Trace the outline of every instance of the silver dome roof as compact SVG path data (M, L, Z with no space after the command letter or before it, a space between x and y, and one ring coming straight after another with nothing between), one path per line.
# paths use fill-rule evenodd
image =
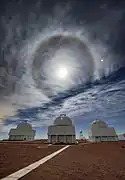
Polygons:
M17 125L17 129L20 130L28 130L26 131L31 130L32 130L32 128L31 124L30 124L26 122L21 122L21 123Z
M95 120L91 123L91 127L96 127L103 128L107 128L109 126L102 120Z
M55 119L54 124L55 125L61 125L72 126L72 120L67 116L65 115L67 114L60 114L60 116Z

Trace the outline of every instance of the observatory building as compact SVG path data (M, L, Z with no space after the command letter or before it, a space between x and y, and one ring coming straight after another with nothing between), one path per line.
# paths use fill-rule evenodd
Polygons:
M25 121L26 122L23 122L17 125L17 128L13 129L10 129L9 134L9 140L34 140L35 134L35 130L33 130L31 125Z
M92 122L88 131L89 140L92 142L96 142L107 141L118 141L118 138L114 128L112 127L108 127L108 126L104 121L100 120L96 120Z
M125 141L125 134L120 134L118 137L119 140L121 141Z
M48 127L48 142L51 143L62 143L69 144L76 143L75 127L74 126L72 123L72 120L64 114L60 114L60 116L55 119L54 124Z

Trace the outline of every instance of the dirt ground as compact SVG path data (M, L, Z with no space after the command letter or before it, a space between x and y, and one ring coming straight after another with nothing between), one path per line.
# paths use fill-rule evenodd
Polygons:
M116 143L110 142L112 143L102 142L104 143L92 144L85 144L75 145L70 147L61 153L44 164L40 166L19 180L125 180L125 143L117 142Z
M20 142L1 142L0 145L0 178L4 177L22 168L27 166L40 159L62 148L62 146L49 146L46 144L36 143L32 143L24 142L26 143Z

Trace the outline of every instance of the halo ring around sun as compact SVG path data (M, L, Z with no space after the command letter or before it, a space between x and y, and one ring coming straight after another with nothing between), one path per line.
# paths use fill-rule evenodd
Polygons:
M44 39L40 45L37 49L35 53L34 58L32 65L32 76L36 84L37 88L38 88L42 89L43 87L48 89L55 88L59 90L60 91L69 89L75 86L76 82L82 84L87 82L90 81L94 71L94 61L92 55L89 50L89 49L85 43L78 37L72 36L71 35L67 36L66 36L62 34L58 34Z

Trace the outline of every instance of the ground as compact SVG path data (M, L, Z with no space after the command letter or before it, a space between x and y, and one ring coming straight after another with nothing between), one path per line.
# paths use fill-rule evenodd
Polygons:
M54 152L63 147L61 146L49 146L40 142L19 142L2 142L4 143L0 143L0 178L1 178L10 174L22 168L27 166L36 161Z
M82 143L78 145L73 145L48 161L20 179L21 180L77 180L125 180L125 142L102 142L104 143L84 144ZM20 157L24 156L25 160L24 162L29 164L38 159L48 154L53 152L57 149L62 148L61 146L50 146L49 149L47 145L41 145L41 149L36 148L36 144L32 144L24 148L19 147L17 152L16 150L16 145L12 147L8 147L8 149L6 149L4 154L9 154L8 150L13 148L13 155L10 156L12 158L4 157L4 161L2 169L0 167L0 175L2 171L1 177L7 175L12 172L9 171L11 160L16 157L20 158ZM14 169L14 164L18 165L17 160L13 160L13 171ZM24 165L22 160L20 160L20 168L22 162L22 166L26 166L26 164ZM0 158L0 165L2 163L2 159ZM25 154L30 154L27 158ZM0 157L1 157L1 150L0 146ZM19 145L23 147L25 145ZM22 153L24 155L18 155ZM1 145L4 146L6 145ZM21 148L21 152L20 149Z

